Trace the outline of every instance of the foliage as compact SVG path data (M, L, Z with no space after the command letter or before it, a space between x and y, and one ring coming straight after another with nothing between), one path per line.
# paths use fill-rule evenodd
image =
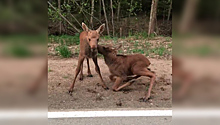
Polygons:
M48 72L52 72L53 71L49 68L51 67L48 67Z
M156 54L156 55L163 56L166 49L165 47L162 46L152 49L152 52Z
M56 27L56 30L58 30L57 26L59 25L58 22L62 20L62 22L63 28L67 28L61 31L67 33L67 31L72 32L72 27L71 27L59 16L58 12L62 14L62 15L79 29L81 29L81 22L88 24L90 28L95 28L102 23L103 23L104 18L102 5L99 4L100 0L95 0L94 3L94 10L93 25L90 25L91 1L89 0L84 0L80 1L76 0L60 0L61 2L61 10L58 10L58 2L54 1L48 0L57 10L54 10L50 5L48 8L48 13L49 23L52 22L54 23L52 27ZM115 23L116 29L118 28L117 25L121 25L117 23L122 23L124 18L137 17L143 17L148 16L150 15L150 11L151 5L152 0L116 0L113 3L114 18L116 19L118 15L118 10L120 10L119 15L119 21L115 21ZM160 18L166 19L168 15L169 8L171 1L172 0L159 0L157 17ZM111 15L110 1L108 0L104 0L105 2L105 6L107 14L107 15ZM118 30L116 30L115 34L119 34L119 30ZM111 23L109 23L110 30L112 30L111 27ZM108 20L110 20L111 16L108 16ZM129 33L130 29L129 28L125 30L127 30ZM120 1L120 8L118 8L119 6L119 1ZM101 12L101 17L99 18L100 14ZM54 32L50 34L55 34Z
M68 58L72 56L72 52L69 50L68 46L66 46L62 41L61 44L54 49L58 52L58 54L65 58Z
M132 2L127 2L128 6L129 6L131 7L126 10L133 16L136 16L138 14L136 13L142 11L142 5L141 0L134 0L136 1L132 0Z
M48 16L49 20L51 20L53 22L60 21L61 19L61 18L58 13L59 12L57 12L51 8L49 6L48 11Z
M79 33L76 33L74 36L66 35L57 36L53 35L48 36L49 42L50 43L59 43L64 42L67 46L72 45L79 45L80 42L79 37Z
M14 57L22 58L29 57L33 55L32 51L30 50L29 49L27 46L21 45L16 45L18 44L10 46L9 46L6 48L4 48L3 52L7 55Z
M131 52L135 53L144 54L144 50L142 49L133 49L133 51Z
M107 36L101 36L101 39L104 39L106 41L112 41L113 44L117 44L122 39L124 44L124 42L130 43L125 46L124 50L119 50L119 53L126 54L139 53L148 56L156 55L163 56L171 54L170 50L172 49L172 42L164 48L163 42L161 45L152 47L151 42L146 42L153 39L157 36L154 34L148 35L147 31L149 18L151 8L151 4L152 0L113 0L113 6L114 16L115 34L117 34L117 37ZM63 19L61 19L58 13L59 12L70 22L79 29L81 29L81 22L85 22L90 29L96 29L105 21L103 13L103 7L99 5L100 0L94 0L94 13L93 22L94 23L90 24L91 12L91 1L87 0L61 0L61 10L57 10L59 2L50 0L50 2L56 9L56 10L52 9L49 5L48 10L49 23L53 22L53 24L49 26L51 30L56 30L56 32L51 32L48 38L50 43L56 43L61 44L55 50L62 56L66 58L71 56L71 51L66 46L79 45L79 34L74 31L72 27ZM165 21L167 18L170 7L171 0L159 0L158 4L157 13L157 18L158 20L157 25L158 29L166 29L168 27L161 28L160 21L163 21L163 24L169 26ZM104 0L107 17L110 22L111 16L110 0ZM62 32L60 35L58 32L60 24L59 23L60 19L62 22ZM111 33L112 25L109 21L109 27ZM79 48L75 48L75 53L79 53ZM160 30L157 33L157 35L161 35ZM170 39L167 38L166 42L170 42ZM119 9L119 16L117 19L118 13ZM118 39L119 35L122 38ZM172 20L172 14L170 18ZM61 35L63 34L69 34L67 35ZM119 6L119 1L120 3L120 9Z
M72 53L71 52L66 45L58 45L60 46L56 47L56 50L62 57L67 58L71 57Z

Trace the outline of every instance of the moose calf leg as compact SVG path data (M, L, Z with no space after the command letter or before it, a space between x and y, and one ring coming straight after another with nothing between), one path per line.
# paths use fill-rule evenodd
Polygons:
M147 94L145 94L145 98L147 101L150 97L153 86L155 82L156 76L154 73L148 72L150 73L146 73L147 75L147 76L151 77L150 84L150 86L148 90Z
M127 79L122 82L128 82L124 84L117 88L116 91L118 91L127 86L129 86L133 83L132 82L131 80L136 79L142 76L139 75L137 75L133 77L127 77Z
M136 79L142 76L139 75L137 75L133 77L126 77L128 78L124 81L122 82L127 82L131 80Z
M117 77L113 75L110 75L109 78L112 82L116 82L115 81Z
M155 83L156 75L152 72L150 71L146 68L145 68L141 70L138 70L141 68L138 67L133 69L136 69L134 70L134 74L143 76L147 76L151 78L150 83L150 85L148 89L147 94L145 91L145 97L143 98L145 102L146 101L147 101L150 97L153 85Z
M93 77L93 75L91 73L89 62L89 58L86 58L87 60L88 71L86 72L88 73L87 77Z
M113 83L112 90L115 91L119 91L117 90L121 82L122 84L123 80L121 77L117 77L114 84Z
M116 91L118 91L127 86L129 86L133 83L130 82L128 82L124 84L117 88Z
M69 89L69 93L72 93L76 79L80 71L80 69L85 57L79 56L78 64L76 70L75 69L75 74L73 82L70 87Z
M33 84L32 84L28 90L29 93L31 94L35 93L38 89L38 88L40 85L43 79L43 78L47 78L48 72L48 65L46 64L42 71L42 72Z
M82 81L83 79L83 62L82 62L80 71L80 75L79 80Z
M93 61L95 65L95 69L98 74L100 78L102 87L106 90L108 90L109 89L104 82L104 81L101 74L99 66L98 67L97 57L95 57L94 56Z

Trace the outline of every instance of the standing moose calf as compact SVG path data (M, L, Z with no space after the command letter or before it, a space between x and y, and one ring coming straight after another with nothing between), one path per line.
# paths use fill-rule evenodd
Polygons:
M88 27L83 23L82 22L82 27L84 31L80 33L80 51L78 60L78 64L76 69L74 78L73 82L70 87L69 90L70 95L73 91L74 85L77 77L80 71L81 71L80 78L80 80L83 80L83 62L85 58L87 59L88 71L88 77L92 77L92 75L90 69L89 62L89 58L92 58L95 65L95 69L99 76L101 81L101 84L104 89L108 89L108 88L105 84L101 75L100 69L98 65L97 58L97 47L100 35L104 30L105 26L105 24L103 24L96 30L92 30L88 29Z
M153 85L155 81L156 76L153 72L148 69L149 64L150 66L150 61L144 56L140 54L128 55L116 55L116 51L122 46L117 47L119 48L114 49L110 47L106 47L99 45L98 46L98 52L104 56L105 63L106 63L109 68L109 70L111 74L109 77L113 82L115 82L113 86L112 87L113 91L118 91L123 88L132 84L129 81L128 83L129 80L138 78L141 76L147 76L151 78L150 82L150 86L147 93L145 93L145 95L141 100L146 102L150 97L151 92ZM120 86L119 87L120 83L124 82L126 81L128 82ZM128 77L132 75L137 75L134 77Z

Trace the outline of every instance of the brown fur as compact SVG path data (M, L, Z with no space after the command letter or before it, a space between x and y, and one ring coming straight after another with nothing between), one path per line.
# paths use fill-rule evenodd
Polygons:
M147 67L151 64L149 60L144 56L140 54L128 55L116 55L116 50L118 49L113 49L110 47L106 47L99 45L98 46L98 52L104 56L105 63L106 63L109 68L111 75L109 76L111 80L115 82L112 88L114 91L118 91L123 88L132 84L128 82L121 86L119 86L121 82L127 81L138 78L141 76L147 76L151 78L150 86L148 92L143 99L145 101L150 98L150 94L152 89L153 83L154 85L156 75L151 71ZM128 77L132 75L137 75L134 77Z
M98 74L100 78L102 87L106 89L108 89L108 88L105 84L101 75L100 69L98 65L97 58L97 47L100 35L104 30L104 26L106 25L102 24L97 30L92 30L88 29L88 27L83 23L82 22L82 27L84 31L80 33L80 51L79 55L78 64L76 69L74 78L73 82L70 87L69 89L69 93L71 94L73 90L76 79L80 71L81 71L80 76L80 80L83 80L83 62L85 58L87 59L88 71L88 77L92 77L92 75L90 69L89 62L89 58L92 58L95 65L95 69Z

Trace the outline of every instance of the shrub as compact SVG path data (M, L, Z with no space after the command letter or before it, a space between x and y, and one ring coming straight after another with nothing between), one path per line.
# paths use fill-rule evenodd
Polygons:
M154 53L160 56L163 56L166 49L165 47L161 46L162 47L155 48L152 50Z
M56 50L59 54L60 55L65 58L67 58L71 57L72 54L68 47L65 45L58 45L60 46L56 47Z
M74 36L66 35L57 36L51 35L48 37L49 43L59 43L63 42L67 45L69 46L70 45L79 45L80 42L79 37L79 33L76 33Z
M26 46L22 45L11 45L13 46L9 46L5 48L3 48L4 55L5 54L9 56L15 57L22 58L33 56L33 52Z

